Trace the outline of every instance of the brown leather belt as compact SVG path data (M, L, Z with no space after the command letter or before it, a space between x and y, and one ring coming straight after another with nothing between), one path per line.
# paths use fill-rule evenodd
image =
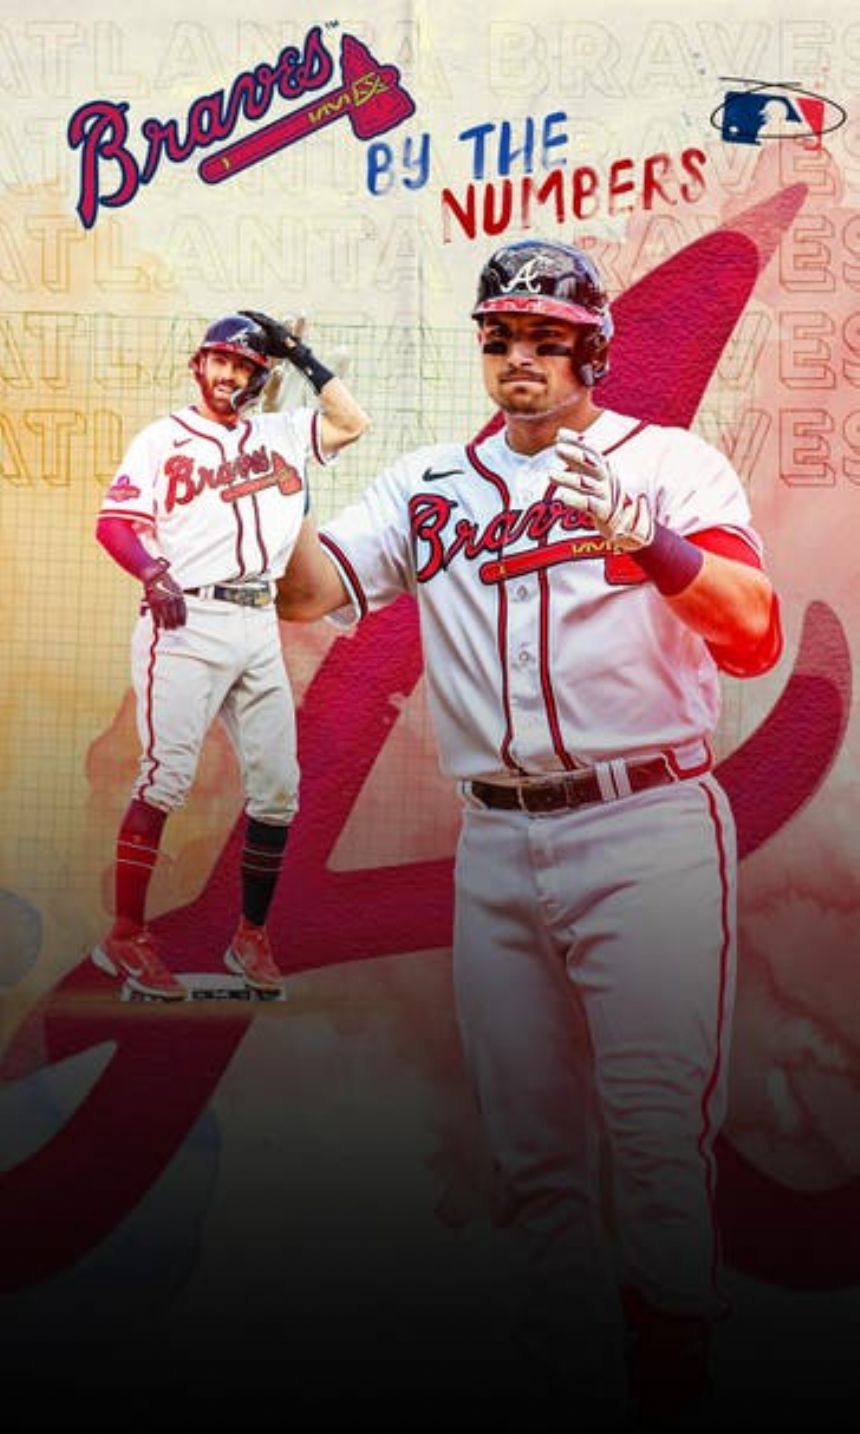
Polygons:
M616 799L627 794L614 788L609 794L602 788L595 768L579 770L549 781L508 785L474 781L467 784L467 791L485 807L493 809L520 810L532 814L543 814L573 809L589 804ZM622 765L632 794L679 780L665 756L658 755L651 758L625 760Z

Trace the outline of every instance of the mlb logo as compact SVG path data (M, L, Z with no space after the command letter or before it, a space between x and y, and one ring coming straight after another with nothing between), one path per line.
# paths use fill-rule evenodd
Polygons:
M825 125L826 101L817 96L783 89L773 88L726 92L722 109L721 137L728 143L760 145L764 139L801 139L808 148L819 150Z

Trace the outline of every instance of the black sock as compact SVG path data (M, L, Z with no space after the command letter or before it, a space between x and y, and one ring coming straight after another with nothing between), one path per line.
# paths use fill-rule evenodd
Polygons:
M242 901L242 913L246 920L258 926L265 924L280 872L289 831L289 826L277 826L249 818L247 825L241 859Z

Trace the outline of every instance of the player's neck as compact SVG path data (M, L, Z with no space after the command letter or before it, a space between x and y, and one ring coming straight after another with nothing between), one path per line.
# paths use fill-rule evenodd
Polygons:
M602 410L592 402L589 395L585 395L573 404L566 404L546 414L539 416L522 416L509 413L505 414L505 428L508 445L515 452L528 455L534 454L553 444L559 428L566 427L582 433L596 420Z
M211 409L203 400L199 401L192 405L193 409L205 419L218 425L230 428L235 427L238 420L239 415L234 412L229 415L219 413Z

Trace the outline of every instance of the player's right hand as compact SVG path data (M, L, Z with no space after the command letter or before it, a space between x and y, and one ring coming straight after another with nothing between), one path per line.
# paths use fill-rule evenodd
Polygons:
M588 517L596 529L620 552L634 552L649 545L654 537L654 517L646 495L627 495L611 464L604 454L586 444L578 432L560 427L554 451L563 465L553 473L558 495L566 503Z
M183 591L169 572L169 564L166 559L161 558L141 575L145 597L145 601L149 608L156 626L168 629L174 629L185 625L187 617L187 607Z

